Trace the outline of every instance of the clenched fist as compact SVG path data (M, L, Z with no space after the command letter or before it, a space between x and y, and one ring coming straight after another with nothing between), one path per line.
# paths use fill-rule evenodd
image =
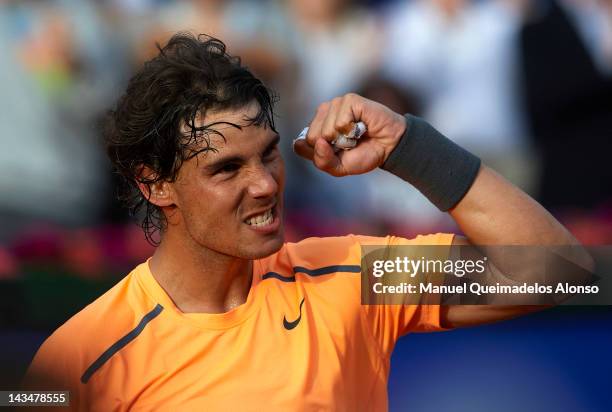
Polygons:
M379 103L367 99L355 94L350 93L321 104L311 122L305 139L296 141L294 145L295 152L306 159L313 161L316 167L334 176L341 176L361 174L366 173L382 165L396 146L407 127L405 118ZM360 121L366 124L367 130L366 134L360 139L356 147L350 150L335 152L331 144L339 134L345 134L352 128L353 124Z

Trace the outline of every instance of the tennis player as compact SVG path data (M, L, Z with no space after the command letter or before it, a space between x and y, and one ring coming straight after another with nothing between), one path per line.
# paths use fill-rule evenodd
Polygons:
M383 169L407 181L456 221L466 238L445 234L428 234L409 239L392 236L381 238L354 235L306 239L297 243L283 243L283 191L286 179L273 114L273 100L266 87L215 39L178 34L132 78L126 92L111 113L107 133L108 155L127 185L126 199L134 210L144 210L144 230L150 239L157 228L161 234L154 255L53 333L37 352L26 378L28 388L70 390L72 410L118 411L291 410L379 411L387 409L387 384L391 354L398 337L413 331L435 331L505 319L535 310L529 306L362 305L360 290L361 245L446 245L466 243L516 245L577 244L576 240L545 209L421 119L396 113L380 104L350 93L320 105L310 124L306 139L296 142L295 151L323 171L339 177ZM339 134L360 120L368 129L354 149L336 152L331 144Z

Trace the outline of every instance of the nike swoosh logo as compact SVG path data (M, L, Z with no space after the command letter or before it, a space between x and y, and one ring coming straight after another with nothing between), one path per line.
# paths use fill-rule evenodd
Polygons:
M287 321L286 317L284 315L283 320L283 325L285 329L290 330L294 329L299 323L301 319L302 313L301 315L302 306L304 302L305 298L303 298L299 306L299 314L298 318L291 322Z

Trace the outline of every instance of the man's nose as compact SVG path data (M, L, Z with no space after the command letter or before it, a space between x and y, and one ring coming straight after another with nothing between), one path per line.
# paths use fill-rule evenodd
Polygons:
M278 183L273 173L264 165L260 165L254 169L251 174L248 189L249 194L254 198L270 197L276 195L278 190Z

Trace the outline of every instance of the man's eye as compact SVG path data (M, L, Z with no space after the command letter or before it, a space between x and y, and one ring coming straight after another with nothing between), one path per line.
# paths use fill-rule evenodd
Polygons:
M240 167L240 165L238 164L227 164L217 170L217 173L228 173L237 171Z
M266 159L271 159L275 157L277 153L277 145L274 145L274 146L266 150L263 154L263 158Z

